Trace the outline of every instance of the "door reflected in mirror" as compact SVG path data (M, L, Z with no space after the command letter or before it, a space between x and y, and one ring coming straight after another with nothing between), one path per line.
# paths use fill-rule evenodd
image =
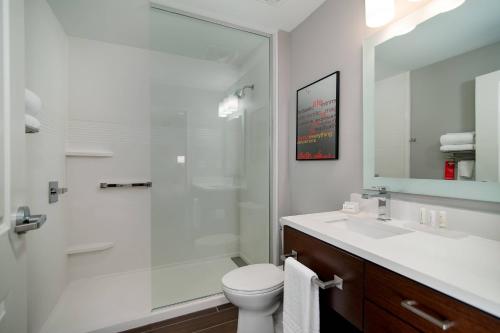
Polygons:
M387 40L375 47L375 177L495 182L500 182L500 0L476 0L468 1L454 10L438 15L419 25L410 33Z

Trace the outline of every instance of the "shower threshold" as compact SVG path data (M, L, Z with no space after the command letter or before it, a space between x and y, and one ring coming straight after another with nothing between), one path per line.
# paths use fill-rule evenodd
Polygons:
M202 262L154 268L94 277L73 281L66 288L40 333L104 333L117 332L145 325L224 304L228 302L221 292L220 279L229 270L238 267L229 257Z

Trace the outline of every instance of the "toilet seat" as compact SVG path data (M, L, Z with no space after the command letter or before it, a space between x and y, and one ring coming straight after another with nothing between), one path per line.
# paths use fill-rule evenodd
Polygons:
M247 295L252 295L269 293L277 290L283 287L284 279L284 275L283 271L274 265L270 264L255 264L238 268L226 274L222 279L223 287L228 291L236 294Z

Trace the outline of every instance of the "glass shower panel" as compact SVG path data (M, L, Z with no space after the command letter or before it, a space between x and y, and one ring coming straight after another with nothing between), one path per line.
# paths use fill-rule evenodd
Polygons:
M240 265L269 262L270 114L270 41L267 37L243 31L153 8L151 12L151 61L152 176L153 180L151 212L152 224L152 307L156 308L221 293L221 276Z

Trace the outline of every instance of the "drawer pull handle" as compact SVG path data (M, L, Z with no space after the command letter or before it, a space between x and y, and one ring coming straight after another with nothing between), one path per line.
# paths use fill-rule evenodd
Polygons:
M404 300L401 302L401 306L414 314L439 327L444 331L445 331L454 326L456 324L452 321L446 320L440 320L425 312L417 308L418 302L417 302L413 300Z

